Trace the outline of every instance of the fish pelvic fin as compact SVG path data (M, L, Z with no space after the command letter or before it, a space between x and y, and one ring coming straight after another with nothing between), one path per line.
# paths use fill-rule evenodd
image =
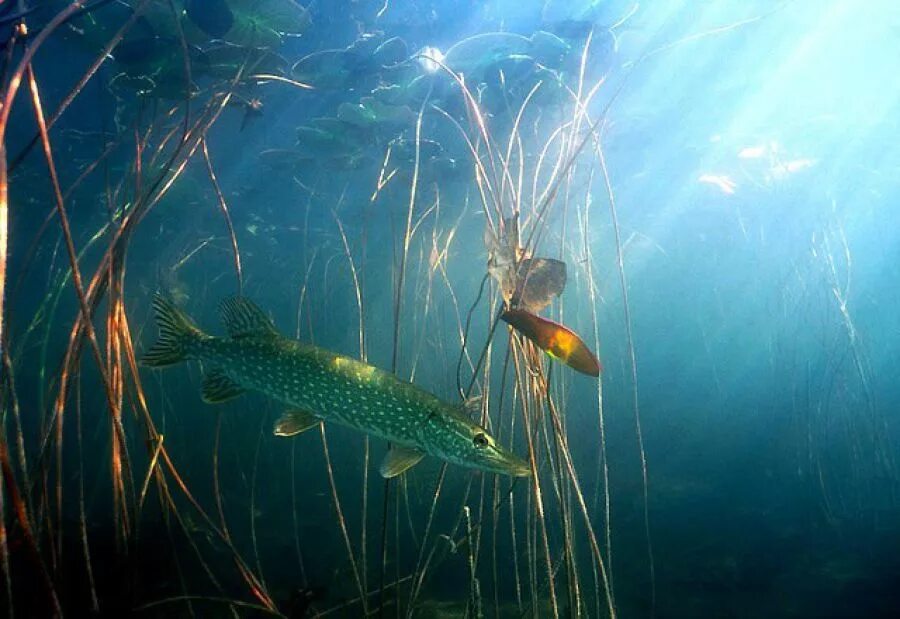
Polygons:
M293 436L306 431L318 425L322 420L318 417L307 411L298 409L286 410L281 417L276 421L273 430L274 435L278 436L287 437Z
M157 292L153 299L152 305L154 309L159 330L159 336L156 342L142 358L141 363L146 366L153 367L162 367L172 365L188 358L188 345L203 335L187 315L170 300Z
M273 322L255 303L244 297L231 297L223 301L221 305L221 313L222 321L230 337L234 338L249 337L272 337L277 336L278 332Z
M203 401L210 404L216 404L226 402L243 394L246 390L229 377L220 369L216 368L208 372L203 379L201 389L201 393Z
M383 478L391 478L401 474L419 462L426 454L418 449L396 445L392 445L382 462L379 471Z

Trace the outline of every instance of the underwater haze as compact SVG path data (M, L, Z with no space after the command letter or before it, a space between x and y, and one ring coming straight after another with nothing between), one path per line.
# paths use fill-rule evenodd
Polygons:
M608 0L0 0L0 408L0 615L12 617L444 617L867 618L900 616L900 387L900 81L900 5L890 0Z

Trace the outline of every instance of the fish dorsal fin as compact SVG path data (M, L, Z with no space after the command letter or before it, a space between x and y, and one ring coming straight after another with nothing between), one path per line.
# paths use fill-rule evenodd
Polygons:
M279 419L275 423L273 429L274 435L279 436L288 437L296 435L306 431L318 425L322 420L306 410L293 409L285 411Z
M418 463L425 455L425 453L417 449L397 445L393 445L385 456L380 466L380 474L385 478L391 478L399 475Z
M221 306L221 317L230 337L234 338L247 337L271 337L278 334L276 327L270 319L255 303L244 297L234 297L224 300Z
M220 369L212 369L203 378L201 389L202 398L204 402L212 404L222 403L239 396L245 392L245 389L239 385L230 378Z

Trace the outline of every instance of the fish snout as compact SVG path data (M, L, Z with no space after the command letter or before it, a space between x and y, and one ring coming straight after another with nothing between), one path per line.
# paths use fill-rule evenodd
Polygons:
M498 454L498 469L504 473L516 477L526 477L531 476L532 470L529 462L509 452L501 451Z
M530 477L532 473L531 467L529 463L515 456L515 461L511 467L511 474L516 477Z

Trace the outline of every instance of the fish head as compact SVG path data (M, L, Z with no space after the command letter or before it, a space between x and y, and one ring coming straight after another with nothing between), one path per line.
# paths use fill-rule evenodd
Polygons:
M517 476L531 476L531 467L529 463L501 446L484 428L464 415L452 411L444 414L435 413L428 417L420 440L423 447L430 454L457 465L489 472Z

